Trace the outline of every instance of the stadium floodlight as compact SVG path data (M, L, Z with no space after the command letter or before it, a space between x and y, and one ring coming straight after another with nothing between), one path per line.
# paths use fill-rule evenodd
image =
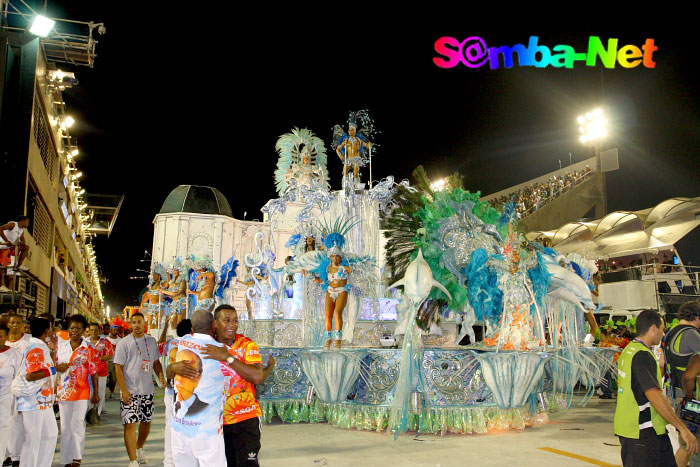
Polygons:
M444 190L447 186L447 183L445 179L440 179L430 184L432 185L431 186L431 190L435 192Z
M34 20L29 30L29 32L37 36L42 37L47 37L50 32L53 28L55 24L54 20L47 18L41 15L37 15Z
M585 144L604 139L609 134L606 126L607 122L604 116L602 109L598 108L590 112L588 112L584 115L579 116L577 119L578 125L579 123L580 139L581 143Z

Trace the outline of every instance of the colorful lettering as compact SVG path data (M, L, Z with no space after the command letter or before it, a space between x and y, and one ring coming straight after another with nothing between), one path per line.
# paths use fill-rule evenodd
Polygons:
M441 68L453 68L461 63L470 68L478 68L489 62L490 69L499 69L502 63L504 68L513 68L516 64L516 53L518 66L533 66L539 68L544 68L551 65L556 68L572 68L577 61L585 62L586 66L597 66L598 60L607 68L614 68L617 62L624 68L634 68L642 64L648 68L656 68L656 63L653 59L654 52L658 50L654 40L647 38L644 44L640 47L631 44L618 47L619 40L615 38L608 38L606 46L598 35L589 37L587 52L578 52L570 45L557 45L550 49L545 45L539 45L539 36L530 36L527 47L523 44L516 44L512 46L488 47L482 38L475 36L469 37L461 42L454 37L444 36L435 41L434 49L440 55L432 58L435 65Z

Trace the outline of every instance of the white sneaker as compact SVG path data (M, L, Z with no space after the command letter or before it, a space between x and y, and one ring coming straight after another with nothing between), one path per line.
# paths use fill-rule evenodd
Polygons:
M11 291L12 290L5 286L0 286L0 293L10 293Z
M138 464L147 464L148 462L145 456L145 454L143 448L141 448L136 450L137 456L137 460Z
M22 265L18 267L20 268L19 269L23 271L29 271L30 268L26 266Z
M127 467L139 467L139 465L138 461L134 460L135 461L130 461L129 466Z

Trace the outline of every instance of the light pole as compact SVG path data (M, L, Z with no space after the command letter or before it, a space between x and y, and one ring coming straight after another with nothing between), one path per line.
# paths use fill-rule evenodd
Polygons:
M607 201L605 176L602 170L600 154L600 147L603 141L608 136L607 121L601 108L596 109L579 116L577 120L579 127L581 143L585 146L593 146L596 160L596 170L601 180L601 194L602 202L596 206L596 217L601 218L607 214Z

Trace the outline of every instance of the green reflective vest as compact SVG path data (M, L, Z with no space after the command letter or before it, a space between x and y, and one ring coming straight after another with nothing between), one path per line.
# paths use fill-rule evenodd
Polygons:
M640 351L649 352L656 361L652 352L642 343L638 341L633 341L622 351L618 360L618 396L614 421L614 431L616 435L628 438L639 439L640 429L653 427L657 435L665 434L667 421L653 409L649 402L648 405L651 412L651 423L640 426L639 417L640 411L644 410L646 406L639 406L632 390L632 359ZM662 386L662 373L657 363L657 376L660 389Z

